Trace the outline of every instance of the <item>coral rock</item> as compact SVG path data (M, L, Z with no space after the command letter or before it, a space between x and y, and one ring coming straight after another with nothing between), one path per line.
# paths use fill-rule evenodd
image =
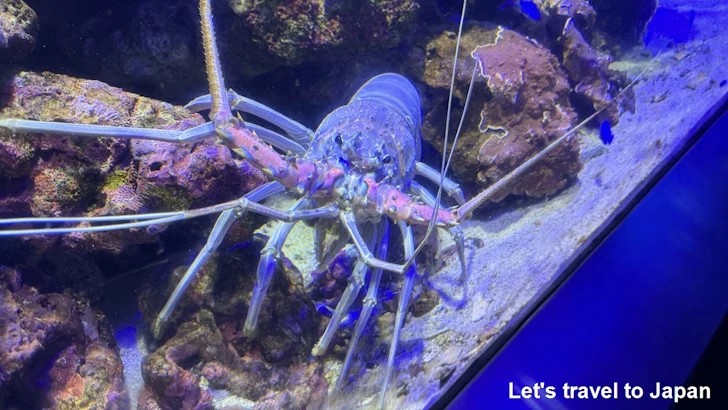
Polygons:
M574 123L576 117L569 100L569 83L556 58L545 48L524 36L503 28L474 26L465 32L462 41L462 52L456 89L456 97L463 101L473 72L473 57L476 64L476 76L473 94L453 163L453 169L466 181L475 183L481 187L487 187L500 179L568 130ZM552 194L574 179L581 168L576 141L565 142L524 175L499 193L494 199L498 200L510 193L537 197ZM449 78L446 74L452 71L450 57L454 52L455 38L446 32L427 45L428 58L424 76L426 83L435 89L434 108L426 114L422 137L442 149L441 131L443 127ZM462 112L454 109L455 119Z
M614 124L618 124L620 111L618 105L611 103L615 100L612 95L617 93L618 87L612 87L611 80L608 67L611 59L607 55L599 54L591 48L573 22L569 20L564 26L562 34L559 39L564 49L563 56L563 63L569 74L570 79L576 84L574 91L592 104L593 108L597 110L607 107L602 116L607 118ZM628 98L634 99L633 91L629 90Z
M553 45L551 49L559 49L562 56L562 63L568 74L577 96L596 110L607 107L601 118L610 120L614 126L619 122L620 106L613 103L614 96L629 83L624 76L608 69L613 58L606 52L618 50L618 45L609 33L614 31L612 27L602 24L616 15L622 15L625 10L632 6L614 7L612 2L603 5L597 10L588 0L577 0L566 2L556 0L548 0L541 5L545 15L543 24L550 28L552 36L556 38L557 45ZM634 93L630 89L619 103L626 110L634 111ZM636 17L636 21L629 22L636 25L632 32L637 33L642 31L647 20L641 21ZM649 5L653 0L642 1L648 9L655 4ZM619 31L626 33L631 31L620 25Z
M22 0L3 0L0 4L0 62L17 62L27 56L34 48L39 28L37 16L35 12Z
M71 408L76 409L119 409L129 405L123 381L122 363L108 324L85 304L77 302L64 295L56 294L41 294L34 288L23 285L19 270L0 267L0 387L11 389L10 401L15 397L22 397L26 400L23 404L32 408L31 402L42 403L44 408L55 409ZM0 407L5 408L5 403L0 395Z
M73 138L50 135L22 136L0 132L0 172L11 177L8 190L0 201L0 213L4 216L104 215L179 210L192 206L202 206L237 197L266 181L264 175L243 161L233 158L228 149L210 140L190 146L167 143L109 138ZM15 118L117 126L174 129L186 129L203 123L202 117L179 107L126 92L97 81L82 80L55 74L22 72L10 78L3 91L3 115ZM159 240L159 230L139 228L101 233L64 235L41 241L37 238L22 239L30 253L43 254L52 246L61 246L78 254L103 251L119 254L135 245L150 244Z
M214 389L226 390L230 394L250 400L259 400L264 409L276 402L272 408L319 408L323 403L328 387L323 376L323 368L318 362L298 362L283 366L270 366L254 355L240 357L225 333L221 333L217 327L212 313L202 308L193 320L182 324L175 335L143 361L143 375L148 388L140 397L140 408L160 408L205 409L212 408L212 397L209 391L200 384L203 376Z

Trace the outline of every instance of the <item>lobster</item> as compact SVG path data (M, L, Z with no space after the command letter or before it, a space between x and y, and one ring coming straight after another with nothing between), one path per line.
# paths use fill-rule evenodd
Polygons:
M367 270L371 271L361 314L355 326L337 385L341 386L349 370L356 347L377 302L378 287L384 270L404 276L403 280L379 403L383 407L394 367L400 335L418 272L413 261L422 244L416 250L412 225L428 226L427 236L435 226L450 232L454 238L464 279L466 265L463 233L458 224L507 184L518 177L602 111L598 111L578 126L567 132L505 177L467 202L457 184L444 176L447 168L446 162L439 171L420 161L422 150L420 128L422 124L420 96L411 82L399 74L387 73L376 76L361 86L348 103L329 114L315 132L271 108L226 89L217 48L210 0L200 0L201 29L210 94L195 99L185 107L194 112L210 109L209 122L183 131L73 124L0 118L0 127L12 133L42 133L80 137L101 136L144 139L184 144L194 143L207 138L214 138L267 175L270 181L235 200L197 209L130 215L0 219L0 225L27 223L38 224L86 224L82 226L0 230L0 236L10 236L97 232L157 225L214 214L219 214L204 246L187 270L155 320L152 333L157 340L162 337L171 314L195 276L213 254L234 222L250 211L279 221L261 252L253 293L243 328L245 336L255 337L259 313L283 246L294 224L303 220L339 220L358 252L358 257L346 288L323 334L311 353L316 356L324 355L350 307L364 286ZM401 230L406 261L400 265L387 261L389 236L392 222ZM262 200L286 191L297 194L300 198L290 210L283 211L261 204ZM282 129L285 135L245 121L231 111L241 111L263 119ZM440 187L436 195L428 191L415 181L415 177L424 177ZM442 190L460 205L451 209L442 208L440 201ZM321 259L322 233L317 229L317 258Z

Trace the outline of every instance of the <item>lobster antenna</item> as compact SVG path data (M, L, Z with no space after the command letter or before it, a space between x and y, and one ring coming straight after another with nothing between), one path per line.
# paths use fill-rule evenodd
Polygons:
M226 122L233 117L230 109L221 66L216 42L211 3L210 0L200 0L199 10L201 19L201 26L202 40L204 51L206 67L211 98L211 119L216 127L221 124Z
M454 210L455 220L459 222L488 200L503 187L530 169L534 164L542 159L555 148L572 135L581 129L587 124L599 115L612 104L617 103L624 93L634 86L652 66L657 60L661 53L659 51L657 54L643 71L620 92L613 100L609 102L603 107L599 109L586 119L549 144L549 145L502 178L460 207Z
M440 180L434 206L433 215L428 224L426 232L424 237L415 250L410 258L406 260L404 265L408 266L413 263L418 253L423 249L435 227L435 220L434 216L438 213L440 206L440 202L442 195L445 173L448 167L463 123L467 108L467 102L466 102L450 155L448 155L448 145L451 113L452 109L452 103L457 72L457 68L458 58L467 3L468 0L463 0L456 44L449 94L447 111L446 116L445 132L440 174ZM472 79L466 101L470 100L470 92L473 86ZM473 76L473 81L475 77L475 70Z

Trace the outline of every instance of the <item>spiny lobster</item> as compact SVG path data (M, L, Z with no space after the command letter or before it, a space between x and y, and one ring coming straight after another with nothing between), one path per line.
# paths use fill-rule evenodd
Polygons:
M1 230L0 236L12 236L93 232L142 227L215 214L219 216L203 248L189 267L156 319L152 332L159 339L175 307L195 276L215 251L234 222L248 211L264 215L280 221L261 252L253 294L243 327L245 336L255 336L259 313L284 243L294 224L299 220L338 219L351 239L359 255L347 287L323 335L313 349L313 355L323 355L346 314L365 283L367 270L372 269L361 315L355 326L337 386L345 380L357 344L377 302L377 293L383 270L403 275L404 279L396 312L394 328L379 405L383 407L393 370L401 331L417 274L414 258L417 252L411 225L428 225L428 236L434 225L453 234L464 276L465 272L464 238L458 224L508 183L522 174L599 113L595 114L559 138L498 182L467 202L457 184L444 177L447 166L438 171L421 162L421 103L417 90L407 79L397 74L382 74L371 79L356 92L349 102L326 117L315 132L266 106L226 90L217 48L210 0L200 0L201 27L210 94L193 100L186 107L195 112L210 109L210 122L182 131L44 122L19 119L0 119L0 127L14 133L41 133L82 137L101 136L144 139L186 144L213 137L268 176L272 180L236 200L192 210L143 214L88 217L18 218L0 220L1 225L28 223L61 224L86 223L82 226ZM406 263L398 264L387 261L390 221L395 221L402 234ZM262 200L287 190L301 197L290 211L282 211L260 204ZM250 123L232 114L232 110L245 112L266 120L284 130L287 136ZM419 175L440 185L437 195L433 195L412 179ZM447 210L439 205L442 189L455 200L460 206ZM317 249L321 249L321 237L317 235Z

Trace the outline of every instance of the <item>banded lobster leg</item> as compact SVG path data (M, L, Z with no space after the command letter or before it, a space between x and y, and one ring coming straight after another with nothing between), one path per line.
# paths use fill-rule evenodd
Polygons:
M393 333L385 372L385 376L378 405L383 410L390 380L394 371L394 363L397 353L401 332L407 313L417 273L416 265L413 261L409 266L400 292ZM453 226L447 229L453 236L456 246L462 270L460 281L464 282L466 275L466 266L464 240L464 234L460 226ZM400 219L397 223L402 233L406 261L414 259L415 244L412 227ZM435 207L437 201L436 197L417 183L412 180L410 188L412 192L419 196L422 201L431 208ZM462 191L455 184L454 196L457 200L457 191L462 195ZM437 177L440 178L439 173L433 169Z
M367 268L366 263L358 259L348 284L324 333L312 351L313 356L320 356L325 354L334 335L351 305L363 286ZM369 286L361 314L349 343L347 354L337 384L337 389L341 386L346 377L358 341L377 302L377 292L383 269L379 268L373 271L370 278ZM384 228L380 227L380 232L375 245L369 243L367 247L375 249L375 258L382 260L386 260L388 231L385 236ZM464 238L461 228L457 226L448 230L453 234L462 266L465 267ZM411 182L411 191L420 197L425 204L434 207L436 199L432 194L415 182Z
M246 333L251 334L257 319L257 315L271 277L275 268L275 260L288 233L295 222L305 219L330 218L335 218L339 212L338 208L330 205L317 208L310 208L310 200L304 198L300 200L293 210L281 211L258 204L252 200L261 200L278 193L283 192L283 187L277 182L271 182L251 192L240 200L241 206L234 210L227 210L220 215L205 245L185 274L166 303L156 320L153 329L154 339L160 339L163 335L167 320L196 274L217 248L234 221L243 216L245 211L249 209L282 221L266 247L261 253L261 257L258 267L258 278L246 321ZM274 245L275 259L271 260L269 249L272 243Z
M407 265L399 265L387 262L382 258L373 256L356 225L353 213L349 211L340 214L340 218L352 239L360 255L360 260L369 266L379 271L383 269L394 272L404 271L404 281L399 296L399 301L395 318L394 330L388 356L387 364L385 370L385 377L378 408L382 408L386 397L387 388L394 369L394 362L398 347L400 335L409 304L409 301L417 273L416 265L414 263ZM402 233L404 244L405 257L408 261L414 254L414 240L411 227L404 220L398 220L397 224ZM361 316L356 326L364 326L366 317Z
M362 309L359 317L355 325L354 331L350 340L346 356L336 383L336 388L340 389L346 379L359 340L363 334L365 328L377 304L379 285L381 281L383 270L379 268L374 268L371 273L366 295L363 300ZM390 222L386 219L381 222L377 235L376 257L380 259L386 259L388 251L388 247L390 226Z

